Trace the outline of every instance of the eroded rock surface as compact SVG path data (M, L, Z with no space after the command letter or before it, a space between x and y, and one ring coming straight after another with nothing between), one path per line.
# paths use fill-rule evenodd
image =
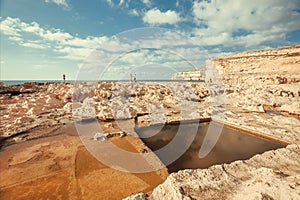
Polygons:
M277 49L251 52L217 58L211 61L210 66L215 66L221 74L226 94L226 111L225 122L240 128L250 130L259 134L291 143L288 147L273 151L269 151L245 161L237 161L230 164L216 165L207 169L183 170L176 173L172 173L164 183L157 187L149 197L141 195L131 196L127 199L200 199L300 199L300 165L299 161L300 155L300 122L299 118L300 92L300 45ZM209 66L206 73L206 83L214 84L213 76L210 76ZM186 72L186 76L190 77Z
M73 121L95 118L105 122L107 127L114 120L134 119L139 126L194 119L213 119L269 137L290 143L289 147L258 155L246 161L238 161L230 164L214 166L208 169L198 170L184 170L170 175L166 182L156 188L150 196L142 194L128 197L132 199L230 199L299 199L299 168L300 122L299 118L300 110L300 45L278 49L252 52L217 58L211 61L215 69L208 66L206 73L206 82L172 82L168 83L124 82L120 83L110 82L68 84L58 83L30 83L14 86L6 86L0 83L0 135L2 140L18 142L49 135L63 125ZM222 74L218 80L218 73ZM188 76L188 72L183 73Z
M72 98L72 84L54 83L34 83L25 83L21 85L16 85L10 86L2 85L0 88L0 119L1 123L0 130L0 136L3 138L12 138L16 141L22 141L46 135L52 132L64 124L72 120L70 106Z
M97 159L86 149L76 131L75 124L69 124L57 130L55 135L12 145L7 147L0 152L1 161L0 164L0 195L1 199L9 200L26 199L69 199L73 200L90 199L116 200L121 199L135 192L141 192L150 193L156 186L164 181L168 174L166 168L146 173L135 174L117 170L109 166ZM137 138L129 136L123 137L113 137L109 140L116 145L120 146L126 151L138 153L141 148L146 148L142 142ZM109 128L114 132L115 123ZM102 141L94 141L100 145Z
M236 55L217 58L213 60L214 64L223 76L223 81L227 91L231 91L226 95L227 105L227 122L236 126L253 130L275 138L282 139L291 143L299 143L300 123L299 124L300 94L300 46L294 46L277 49L236 54Z
M139 200L152 199L150 200L167 199L299 199L300 195L300 187L299 183L300 179L299 168L300 163L299 161L300 149L299 145L291 145L285 148L267 152L261 155L257 155L250 159L245 161L237 161L230 164L225 164L213 166L207 169L184 170L171 174L164 183L155 188L150 197L143 195L128 197L127 200L134 199Z
M28 139L46 135L64 124L74 121L95 118L104 121L131 119L135 119L138 125L143 126L162 123L193 119L206 119L211 116L210 97L209 92L206 88L205 83L179 83L171 83L165 82L161 83L131 82L100 82L98 83L76 83L72 84L56 83L40 84L42 83L26 83L22 85L12 86L1 86L0 90L1 114L1 120L0 135L4 138L9 138L15 141L23 141Z

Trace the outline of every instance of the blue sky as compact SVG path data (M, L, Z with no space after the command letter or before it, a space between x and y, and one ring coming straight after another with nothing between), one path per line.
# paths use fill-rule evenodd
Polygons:
M84 73L83 77L87 78L93 74L98 79L126 79L128 73L137 73L139 78L156 78L160 76L164 78L177 71L188 69L194 67L186 63L194 63L196 67L201 67L205 59L222 55L258 49L265 49L296 44L300 44L300 2L296 0L212 0L208 1L204 0L161 1L150 0L20 0L1 0L0 39L1 52L0 57L1 71L0 80L21 79L29 79L33 80L46 79L61 79L63 73L67 74L67 79L77 79L79 74Z

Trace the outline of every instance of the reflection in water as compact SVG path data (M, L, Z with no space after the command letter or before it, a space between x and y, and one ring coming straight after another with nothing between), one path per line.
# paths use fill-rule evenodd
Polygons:
M224 127L220 137L212 150L207 156L202 159L199 158L199 151L208 128L210 124L206 123L203 123L199 125L197 134L193 142L187 151L173 163L168 166L169 173L184 169L206 168L215 164L228 163L237 160L249 159L256 154L262 153L266 151L284 147L285 145L247 134L228 128ZM162 148L172 140L178 131L179 125L158 125L156 126L144 127L136 129L136 131L142 139L146 145L154 151ZM194 137L190 130L194 130L199 124L182 124L185 131L185 136L175 136L178 137L185 137L181 139L184 141L188 137ZM162 162L166 161L166 158L161 156L160 158ZM176 149L181 147L174 147L174 153ZM218 126L217 124L213 124L214 126ZM154 135L151 137L146 137L148 136Z

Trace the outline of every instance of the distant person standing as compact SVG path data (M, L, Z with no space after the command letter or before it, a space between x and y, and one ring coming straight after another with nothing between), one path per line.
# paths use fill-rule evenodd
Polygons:
M137 80L136 77L136 73L134 76L134 82L138 81Z
M64 74L63 74L63 80L65 84L66 75Z
M133 78L132 74L130 72L130 82L132 82L132 78Z

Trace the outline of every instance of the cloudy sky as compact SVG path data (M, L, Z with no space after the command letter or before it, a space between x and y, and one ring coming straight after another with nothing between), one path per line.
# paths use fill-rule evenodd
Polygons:
M163 1L152 0L20 0L0 0L0 7L0 41L1 49L0 56L1 72L0 76L1 80L17 79L22 80L61 79L64 72L68 79L77 79L80 73L85 80L93 74L95 79L126 79L129 73L137 73L139 77L145 79L159 76L166 78L173 72L201 66L201 62L207 58L244 51L300 44L300 0L294 0L176 0Z

